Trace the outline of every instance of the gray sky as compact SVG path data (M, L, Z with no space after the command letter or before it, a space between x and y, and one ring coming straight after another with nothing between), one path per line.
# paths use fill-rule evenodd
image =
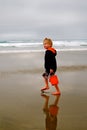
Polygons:
M15 39L20 39L18 40L25 39L42 39L45 37L50 37L55 40L56 39L62 40L63 39L87 39L87 0L0 0L0 40Z

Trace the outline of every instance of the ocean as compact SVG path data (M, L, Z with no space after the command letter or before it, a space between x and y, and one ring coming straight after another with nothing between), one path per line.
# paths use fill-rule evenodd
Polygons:
M0 41L0 53L14 53L27 52L25 53L30 52L40 52L44 51L43 46L43 45L42 41L30 41L26 40L28 41L22 41L24 40L19 41L13 40L15 41ZM87 40L68 40L70 41L66 40L62 41L56 40L57 41L53 41L53 47L56 48L57 51L79 51L83 50L81 51L87 50Z

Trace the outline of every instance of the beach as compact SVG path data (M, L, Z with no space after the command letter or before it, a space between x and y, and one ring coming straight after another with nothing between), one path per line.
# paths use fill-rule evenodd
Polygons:
M55 101L58 97L58 101L56 105L58 109L58 113L56 115L56 123L54 122L55 126L55 130L87 130L87 51L59 51L61 52L57 52L57 63L58 65L57 74L59 78L59 87L61 91L61 93L60 97L51 95L51 93L55 90L53 86L50 85L50 89L48 91L45 95L42 95L40 90L44 86L44 82L42 76L43 71L44 73L44 52L30 52L24 53L26 52L16 53L0 53L0 130L46 130L47 125L46 122L47 118L47 114L48 113L44 112L45 106L46 101L48 100L48 109L51 104L54 104ZM50 124L49 120L48 119L48 124Z

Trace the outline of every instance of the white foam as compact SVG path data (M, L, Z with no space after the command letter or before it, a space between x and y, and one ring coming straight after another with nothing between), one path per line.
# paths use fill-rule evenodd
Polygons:
M57 51L87 51L87 48L70 48L68 49L57 49Z
M4 43L5 42L1 43L0 42L0 47L19 47L17 48L22 47L20 48L25 47L37 47L42 45L44 43L40 42L12 42L11 41ZM71 46L87 46L87 41L53 41L54 46L66 46L64 47Z
M25 47L36 46L34 47L41 45L43 43L0 43L0 46L3 47Z
M55 41L53 42L55 46L79 46L86 45L87 47L87 42L85 41Z
M0 51L0 53L24 53L37 52L44 52L44 50L6 50L8 51L4 50L2 51Z
M22 53L37 52L42 52L44 51L43 47L43 43L41 42L23 42L25 41L21 42L23 41L19 42L16 41L12 42L13 41L6 42L8 41L4 42L3 40L2 44L0 41L0 53ZM87 41L53 41L54 47L55 49L56 47L57 51L87 51Z
M4 50L0 51L0 53L29 53L34 52L32 53L36 52L38 53L39 52L44 52L46 50L43 49L41 50ZM87 51L87 48L71 48L69 49L57 49L58 52L62 52L63 50L63 52L72 51Z

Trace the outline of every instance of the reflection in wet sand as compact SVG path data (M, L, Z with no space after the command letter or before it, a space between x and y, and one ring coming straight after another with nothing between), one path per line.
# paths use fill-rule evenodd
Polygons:
M49 104L49 102L50 96L45 94L40 95L45 99L45 102L43 106L43 110L46 116L45 120L45 124L46 130L56 130L58 121L57 122L57 117L59 110L58 102L59 102L60 95L56 95L54 96L55 98L54 102L51 104Z

